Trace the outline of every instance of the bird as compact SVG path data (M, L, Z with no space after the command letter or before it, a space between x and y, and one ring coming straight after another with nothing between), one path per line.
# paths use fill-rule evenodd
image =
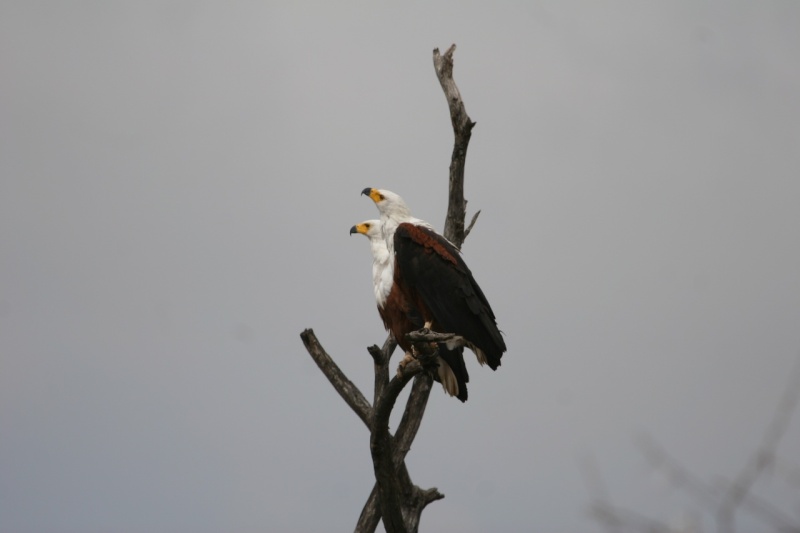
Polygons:
M410 209L399 194L384 189L366 188L361 193L372 199L380 213L381 232L389 254L389 262L393 264L393 281L411 305L421 313L424 327L442 333L454 333L457 337L452 341L447 341L447 346L466 345L475 353L480 364L487 364L494 371L500 366L502 356L507 350L503 336L497 325L495 315L487 299L455 245L434 230L431 224L412 216Z
M382 226L380 220L368 220L352 226L350 230L351 235L355 233L364 235L369 239L373 262L372 272L373 278L373 288L379 314L387 331L390 331L400 347L408 354L413 352L412 344L406 338L406 334L421 329L424 325L421 314L405 299L404 295L394 283L393 267L387 247L382 235ZM443 342L438 345L438 368L435 377L442 385L447 394L457 397L462 403L468 399L467 385L469 378L463 356L463 347L459 346L448 348Z

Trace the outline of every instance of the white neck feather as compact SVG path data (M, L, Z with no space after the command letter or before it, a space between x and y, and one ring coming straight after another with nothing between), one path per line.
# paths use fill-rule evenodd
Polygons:
M393 283L393 263L390 259L390 255L385 243L382 238L378 238L371 240L371 249L373 257L373 287L377 305L381 308L384 307Z

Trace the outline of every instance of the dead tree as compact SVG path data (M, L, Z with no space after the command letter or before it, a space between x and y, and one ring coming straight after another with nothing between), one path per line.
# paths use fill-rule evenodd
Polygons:
M430 342L443 339L435 333L417 333L411 340L420 355L390 380L390 358L397 345L390 335L381 348L374 346L367 348L373 360L375 374L374 397L372 405L340 369L322 346L311 329L307 329L300 334L308 352L339 394L370 430L370 445L376 481L356 525L355 532L374 532L381 518L388 533L417 531L421 514L427 504L445 497L435 488L423 489L413 484L404 461L420 426L431 390L432 375L436 368L436 354ZM433 61L436 73L448 103L455 138L449 174L449 202L443 235L459 249L475 222L480 211L475 213L469 226L465 228L466 202L464 195L464 173L466 154L474 123L468 116L459 91L452 77L454 44L442 55L437 48L433 52ZM389 432L389 418L399 393L413 378L414 382L400 422L394 435Z

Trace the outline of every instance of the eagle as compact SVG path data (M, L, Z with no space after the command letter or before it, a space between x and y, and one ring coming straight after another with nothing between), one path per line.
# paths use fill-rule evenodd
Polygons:
M373 261L373 288L379 313L384 325L407 354L412 352L412 347L405 337L407 333L421 329L425 324L418 310L412 306L394 282L394 266L382 234L382 226L380 220L368 220L352 226L350 234L359 233L364 235L369 239ZM468 399L467 383L469 378L463 356L463 347L459 346L448 347L443 342L438 345L438 371L435 377L442 385L446 392L464 402Z
M421 314L424 327L442 333L454 333L457 338L446 343L451 348L457 345L467 346L475 353L480 364L488 364L493 371L499 367L506 346L490 304L463 259L459 250L446 238L434 231L431 225L423 220L413 217L409 208L398 194L384 189L366 188L361 193L372 199L380 212L380 228L389 256L389 262L393 264L393 283L405 297L408 303Z

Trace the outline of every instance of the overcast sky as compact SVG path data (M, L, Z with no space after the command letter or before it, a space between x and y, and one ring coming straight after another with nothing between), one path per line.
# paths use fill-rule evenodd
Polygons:
M635 438L647 433L702 479L715 484L736 475L758 445L800 351L800 4L793 2L649 2L429 3L59 2L4 1L0 11L0 530L20 533L350 531L373 484L368 433L313 364L298 333L312 326L327 350L369 398L373 366L365 348L386 338L372 295L367 239L347 236L353 223L378 216L363 187L387 188L404 196L415 215L443 228L452 137L448 111L432 66L431 51L457 42L455 77L475 126L467 160L466 197L482 215L464 247L464 257L491 302L509 349L496 373L468 358L471 397L464 405L434 388L420 433L407 461L413 481L446 494L423 513L422 531L573 532L602 530L587 514L592 498L582 464L595 464L613 502L677 526L702 510L642 458ZM797 517L800 490L779 473L756 484L755 491ZM777 449L780 456L799 465L800 413Z

